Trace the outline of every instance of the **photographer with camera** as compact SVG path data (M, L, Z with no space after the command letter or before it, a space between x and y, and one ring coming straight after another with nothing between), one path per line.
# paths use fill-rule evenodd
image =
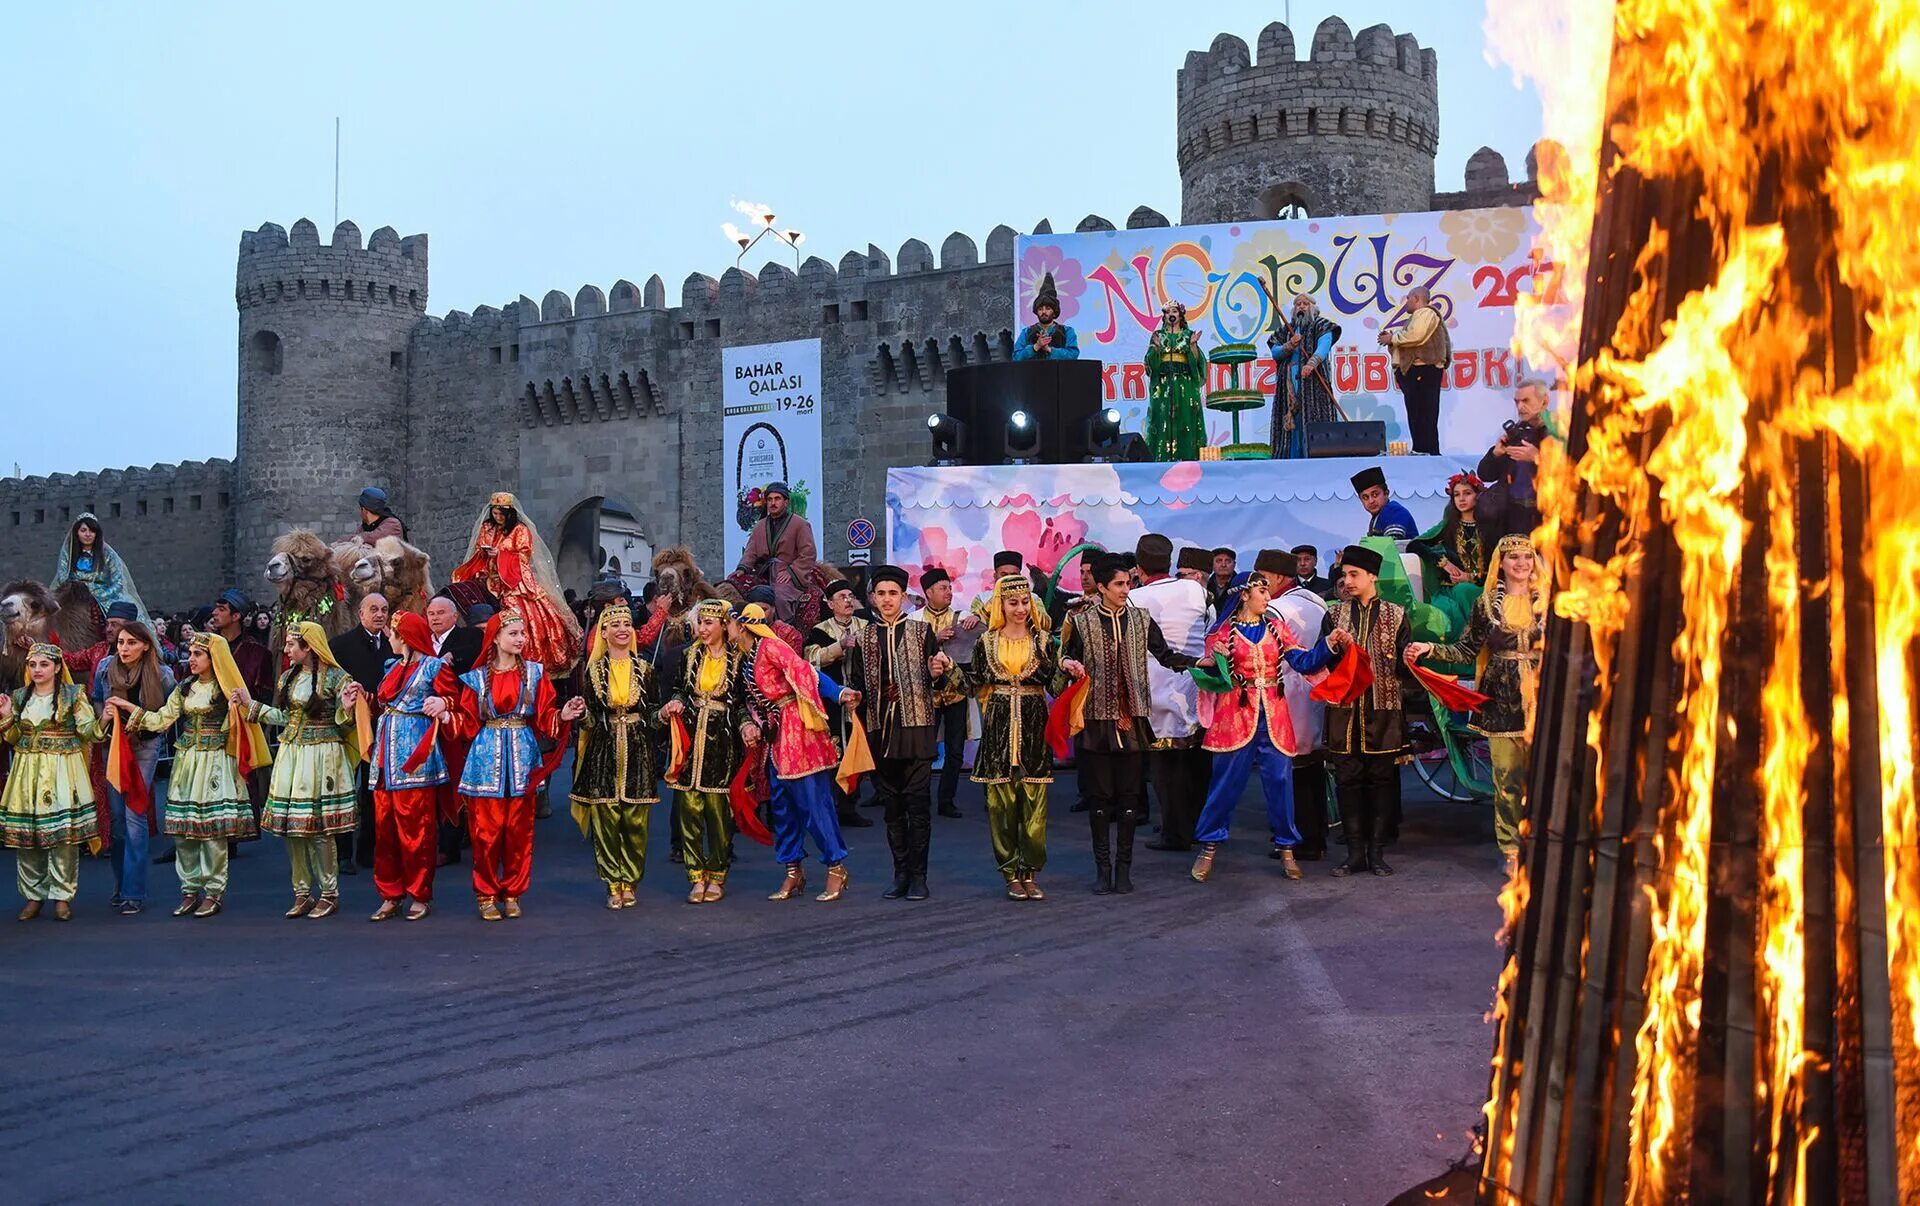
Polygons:
M1545 382L1532 378L1522 380L1513 393L1517 417L1503 424L1503 435L1480 461L1476 475L1487 485L1477 504L1477 514L1483 537L1489 546L1506 534L1529 535L1540 521L1535 484L1542 445L1559 436L1550 428L1551 417L1547 412L1550 390Z

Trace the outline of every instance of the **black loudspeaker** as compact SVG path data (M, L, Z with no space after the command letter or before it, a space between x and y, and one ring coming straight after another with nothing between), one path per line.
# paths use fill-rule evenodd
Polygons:
M966 424L963 452L967 465L992 465L1002 463L1007 419L1016 410L1025 410L1034 421L1040 436L1039 463L1074 463L1086 455L1084 420L1102 405L1102 364L1096 360L1051 361L1037 360L969 365L947 371L945 413Z
M1308 424L1306 436L1307 457L1311 458L1328 457L1363 457L1383 455L1386 449L1385 424L1381 421L1340 421Z

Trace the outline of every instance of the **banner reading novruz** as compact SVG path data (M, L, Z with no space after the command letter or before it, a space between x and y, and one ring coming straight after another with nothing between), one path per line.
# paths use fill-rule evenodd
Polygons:
M1328 371L1341 405L1351 419L1385 421L1388 440L1408 440L1404 409L1379 332L1405 324L1405 292L1419 284L1431 288L1452 337L1453 363L1444 378L1440 430L1442 450L1455 459L1478 458L1498 438L1502 422L1513 417L1511 390L1527 371L1512 350L1515 299L1535 292L1552 303L1559 293L1559 269L1536 248L1539 229L1529 207L1509 207L1438 212L1351 216L1026 236L1016 240L1014 317L1021 325L1032 321L1031 304L1046 273L1053 275L1061 304L1060 320L1076 329L1081 356L1104 361L1104 400L1120 411L1125 430L1144 430L1149 386L1143 356L1165 300L1181 301L1205 351L1229 342L1254 342L1262 351L1251 384L1272 395L1278 378L1265 344L1274 319L1270 296L1290 311L1292 294L1306 292L1341 330ZM1272 411L1267 407L1241 415L1242 440L1267 442ZM1209 444L1228 443L1230 415L1208 411ZM1212 387L1224 384L1225 365L1213 367ZM1551 379L1561 374L1545 365L1539 375Z
M817 541L823 537L824 506L819 339L806 339L769 344L726 348L722 353L723 449L722 510L729 518L725 525L725 572L730 572L740 561L751 529L762 513L764 487L775 480L789 484L793 511L811 522Z

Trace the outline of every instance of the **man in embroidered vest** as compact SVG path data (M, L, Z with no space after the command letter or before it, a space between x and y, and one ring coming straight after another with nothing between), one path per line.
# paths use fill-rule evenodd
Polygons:
M1395 379L1403 395L1412 449L1415 454L1440 455L1438 425L1442 379L1451 361L1451 344L1445 321L1433 303L1430 290L1423 286L1409 290L1404 303L1408 321L1400 329L1381 331L1377 342L1390 350L1395 368Z
M873 778L883 809L895 878L884 898L922 900L928 897L927 871L931 826L930 770L938 739L934 695L936 688L949 685L954 663L941 651L932 627L905 614L907 573L896 566L882 565L869 574L869 590L877 618L860 633L846 659L846 684L863 702L861 712L875 764Z
M1400 816L1399 761L1407 746L1399 672L1411 636L1403 609L1378 597L1377 584L1382 561L1379 552L1356 544L1345 548L1340 564L1345 597L1330 608L1333 629L1293 665L1306 674L1332 665L1350 646L1359 648L1372 681L1348 702L1329 701L1325 716L1325 740L1332 766L1348 849L1346 860L1332 871L1337 877L1367 870L1380 877L1393 874L1382 853L1396 834Z
M933 565L922 572L921 589L926 605L912 612L910 618L926 623L932 629L941 649L956 666L969 664L983 624L976 615L959 613L954 607L954 586L946 569ZM936 686L933 697L942 754L936 812L942 817L959 818L961 814L955 802L969 733L971 700L956 676L956 682Z
M1097 595L1094 604L1071 615L1062 639L1062 668L1070 677L1088 679L1076 757L1081 788L1089 806L1097 894L1132 892L1130 873L1135 828L1145 813L1145 757L1155 738L1150 722L1153 695L1147 667L1148 657L1172 671L1187 671L1196 659L1171 648L1159 626L1147 612L1129 603L1131 581L1126 558L1105 552L1093 560L1091 574ZM1117 840L1109 847L1109 826L1117 824Z
M856 614L859 604L858 593L850 582L842 580L831 583L825 590L824 601L829 613L805 636L803 652L806 658L824 677L831 677L837 682L844 674L843 660L869 621ZM831 787L839 823L843 829L871 827L874 822L858 814L856 800L835 781ZM829 723L837 745L844 750L848 732L845 711L835 702L826 707Z

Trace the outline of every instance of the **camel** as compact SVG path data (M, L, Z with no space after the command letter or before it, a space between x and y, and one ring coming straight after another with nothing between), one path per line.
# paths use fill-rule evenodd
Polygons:
M264 575L277 591L277 601L274 640L276 647L289 625L310 620L321 625L330 639L344 633L354 622L353 608L349 605L345 574L335 566L334 550L309 529L296 529L282 534L274 542Z
M345 584L349 609L356 614L360 603L367 595L376 591L382 594L395 612L406 610L424 616L427 602L431 598L430 559L425 552L397 537L386 535L370 546L356 540L337 543L332 548L332 568Z
M69 654L81 652L104 639L104 627L98 615L99 609L86 585L77 581L64 582L57 592L34 580L20 579L0 587L0 623L5 626L6 644L0 651L0 684L10 690L23 680L26 648L36 641L52 638Z

